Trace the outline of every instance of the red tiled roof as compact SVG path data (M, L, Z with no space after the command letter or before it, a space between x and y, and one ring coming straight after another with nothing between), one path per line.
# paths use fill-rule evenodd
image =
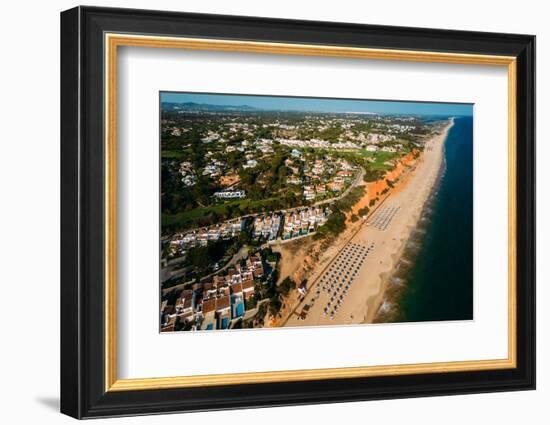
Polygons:
M211 298L203 301L203 305L202 310L204 314L211 312L216 310L216 300L215 298Z
M242 283L232 284L231 288L234 294L235 293L239 293L243 291L243 285L241 284Z
M254 281L251 279L247 279L249 280L244 280L242 283L242 287L244 291L251 290L249 289L254 289Z
M229 296L226 295L222 297L217 299L216 302L216 310L220 310L225 308L229 308L230 304L230 301Z

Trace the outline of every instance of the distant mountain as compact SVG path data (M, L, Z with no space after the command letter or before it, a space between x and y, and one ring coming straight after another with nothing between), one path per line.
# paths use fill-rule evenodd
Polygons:
M256 111L260 109L256 108L247 105L217 105L200 103L190 102L179 103L175 102L162 102L161 104L162 110L167 111Z

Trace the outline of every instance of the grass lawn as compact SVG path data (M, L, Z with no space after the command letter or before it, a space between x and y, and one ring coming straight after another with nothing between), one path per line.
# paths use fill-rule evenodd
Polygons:
M371 163L371 167L374 169L379 169L386 170L392 168L384 163L384 162L395 159L399 157L399 153L384 152L368 152L373 155L370 157L374 157L374 162Z
M214 213L220 216L225 216L229 210L238 212L238 215L232 214L235 217L261 211L263 208L267 208L273 206L279 198L274 197L260 200L256 200L244 199L218 203L204 207L199 207L192 210L176 214L162 214L162 226L168 226L177 225L183 229L194 227L194 223L199 219Z

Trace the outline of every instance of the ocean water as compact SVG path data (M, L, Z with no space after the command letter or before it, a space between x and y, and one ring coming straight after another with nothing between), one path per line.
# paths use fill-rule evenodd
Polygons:
M445 145L444 161L438 181L424 208L419 224L408 241L402 258L390 280L384 301L377 315L376 322L413 322L424 321L469 320L473 319L473 121L471 117L457 117L448 135Z

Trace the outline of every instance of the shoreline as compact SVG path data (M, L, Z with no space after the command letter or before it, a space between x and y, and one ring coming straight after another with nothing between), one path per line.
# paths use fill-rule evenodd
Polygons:
M418 227L418 223L422 215L430 196L436 187L438 182L442 177L442 173L444 162L444 154L445 144L450 130L454 125L454 118L450 118L450 123L445 126L442 132L443 137L441 142L439 164L437 173L435 177L429 185L429 189L421 202L421 206L415 209L408 223L403 230L403 237L398 250L391 255L391 269L384 271L380 274L380 289L378 293L366 300L367 306L367 314L363 322L364 324L373 323L377 316L384 299L390 280L393 276L399 263L403 256L407 244L411 239L412 232Z
M374 297L367 300L368 308L371 314L366 319L363 323L377 323L376 320L380 312L380 308L385 300L390 281L395 275L397 271L396 267L402 260L408 244L412 239L412 233L418 229L418 222L423 215L430 198L443 176L443 170L444 162L442 159L440 166L440 170L431 188L430 193L424 202L419 214L414 223L408 226L406 230L407 236L404 240L398 252L391 256L393 265L392 270L382 273L381 276L382 283L380 292ZM383 324L387 322L379 322Z
M399 182L387 197L380 200L365 222L359 223L359 227L354 227L351 238L340 246L331 246L318 262L327 265L322 271L313 273L307 296L294 310L299 313L307 302L310 305L306 319L298 320L298 314L292 314L284 320L283 326L304 326L373 323L382 304L390 280L410 238L411 234L416 227L428 200L440 178L444 159L444 146L450 130L454 124L454 118L450 118L437 134L427 141L422 155L415 161L413 167L399 177ZM345 300L332 318L323 311L330 297L322 292L316 298L312 296L320 286L319 279L332 264L339 261L338 257L346 246L361 246L374 245L363 260L357 264L358 275L351 285ZM390 216L389 223L382 229L376 228L377 215L382 216L388 211L397 208L398 212ZM374 194L368 192L358 204L368 202ZM338 271L346 266L339 265Z

